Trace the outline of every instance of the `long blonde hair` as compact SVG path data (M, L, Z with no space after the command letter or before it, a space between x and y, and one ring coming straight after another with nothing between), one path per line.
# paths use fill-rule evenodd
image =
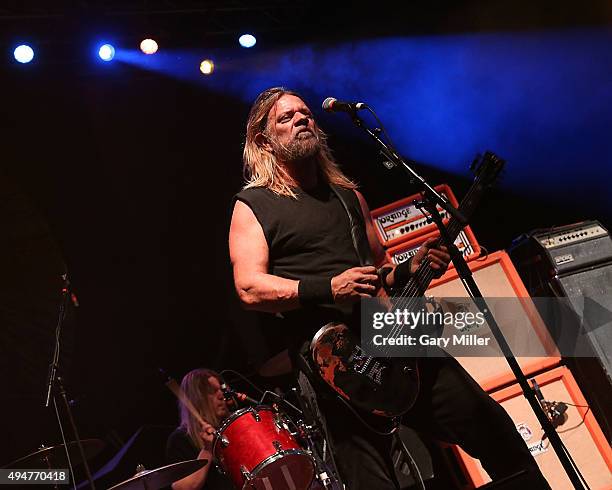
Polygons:
M181 388L203 419L217 429L221 421L217 415L216 411L210 402L208 395L214 392L208 381L210 377L215 377L221 382L219 374L212 370L203 368L199 368L191 371L184 376L181 382ZM200 435L202 428L198 420L192 414L183 403L179 401L180 424L187 432L199 450L204 447L204 443Z
M275 103L284 95L292 95L304 100L301 96L295 92L281 87L275 87L266 90L259 95L252 106L248 118L243 156L245 184L244 188L265 187L277 194L297 198L294 189L295 183L284 167L278 164L275 156L264 148L256 143L256 136L260 133L265 133L268 125L268 115ZM344 175L333 158L327 143L327 138L324 132L316 125L317 134L320 144L320 149L315 157L319 166L320 173L327 182L349 189L355 189L357 185Z

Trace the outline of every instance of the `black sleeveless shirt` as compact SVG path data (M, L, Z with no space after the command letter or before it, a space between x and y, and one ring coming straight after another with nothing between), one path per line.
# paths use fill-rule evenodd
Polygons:
M355 192L336 187L334 192L327 183L321 183L315 188L307 191L296 189L297 199L286 196L280 196L263 187L243 190L235 196L235 200L240 200L249 206L262 227L269 250L269 273L284 278L296 280L319 277L332 277L350 268L359 266L365 261L359 257L352 239L352 233L356 235L356 241L363 256L363 249L369 251L362 212ZM284 323L288 328L290 344L294 344L308 339L324 324L333 320L342 320L353 313L352 309L335 305L323 305L317 308L304 309L283 313ZM344 204L340 199L335 192L342 192ZM350 211L353 223L349 217Z

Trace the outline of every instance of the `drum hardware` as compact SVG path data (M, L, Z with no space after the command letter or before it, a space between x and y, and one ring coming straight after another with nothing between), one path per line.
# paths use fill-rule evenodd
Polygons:
M294 423L290 418L280 413L274 417L274 423L280 432L280 430L285 430L289 432L293 437L301 437L301 433L298 428L298 424Z
M258 412L252 407L248 407L250 408L246 409L250 411L252 416L256 422L260 422L261 420L261 419Z
M316 424L306 424L303 419L304 413L283 396L271 391L264 392L259 402L234 390L225 383L224 396L252 405L233 412L215 431L212 450L215 460L215 464L223 474L227 475L236 487L242 489L273 490L307 490L315 480L326 488L340 489L340 486L332 486L337 480L330 478L328 468L320 458L314 439L323 441L325 456L327 444L323 435L317 428ZM194 416L202 422L201 417L174 380L170 378L166 384ZM290 410L300 418L296 422L282 410ZM275 403L271 406L262 404L267 397L274 397Z
M247 481L251 480L251 473L243 466L245 465L241 465L240 468L241 473L245 480Z
M274 423L278 430L287 429L285 422L282 419L281 415L277 413L274 417Z
M289 425L278 409L261 404L267 393L273 394L279 401L292 409L297 408L272 391L264 393L259 403L245 395L234 391L226 384L225 389L229 395L243 401L245 400L255 405L240 409L231 414L214 432L212 452L223 474L227 475L236 487L241 489L252 488L266 490L270 488L294 490L308 488L313 480L315 465L311 451L302 448L295 436L289 429ZM203 426L204 420L175 380L168 378L166 385Z
M285 430L289 432L293 437L303 438L305 432L302 428L303 423L301 419L295 422L289 417L285 414L278 412L274 418L275 424L279 430ZM273 405L274 409L278 411L278 407Z
M333 463L333 456L329 450L329 446L326 439L325 432L321 430L319 422L314 418L309 424L304 420L306 416L305 412L290 402L284 395L271 391L264 391L259 402L241 393L236 392L229 386L225 384L225 389L229 397L249 402L253 406L241 410L259 413L257 409L264 408L273 412L271 421L276 433L289 434L294 440L301 441L301 447L297 449L282 449L282 444L278 445L273 442L276 452L263 461L249 472L245 465L244 482L250 482L250 487L265 490L276 487L263 477L258 480L257 476L263 468L275 462L282 463L283 459L292 456L309 456L314 469L313 488L319 488L339 490L343 487ZM288 484L287 476L283 475L284 479L281 483L281 488L287 488L282 485L289 485L289 488L303 488L294 483ZM303 397L296 388L290 389L304 408ZM263 405L265 400L272 396L276 401L270 406ZM222 472L227 475L231 473L223 468ZM219 463L222 467L224 463L218 458ZM219 435L222 431L223 427L218 430ZM287 415L287 410L292 416ZM257 481L262 482L258 486ZM248 474L251 479L247 479Z
M299 420L296 424L299 430L300 437L305 438L313 436L320 436L322 435L319 429L314 425L310 425L306 424L303 420Z
M316 394L310 381L305 372L309 365L301 355L302 362L298 376L299 391L293 388L302 410L300 424L303 439L308 447L315 462L316 481L320 484L319 488L331 490L339 490L344 488L335 463L333 454L329 447L327 439L327 430L325 418L319 409Z

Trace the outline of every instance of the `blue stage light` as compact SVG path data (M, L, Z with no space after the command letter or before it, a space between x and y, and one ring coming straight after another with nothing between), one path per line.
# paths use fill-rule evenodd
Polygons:
M256 42L257 42L255 36L254 36L250 34L244 34L239 37L239 43L242 47L246 48L250 48L254 46L255 46Z
M26 45L20 45L14 49L14 56L16 60L20 63L28 63L33 60L34 55L34 51L30 46Z
M115 52L115 48L110 44L104 44L98 49L98 54L101 59L106 62L110 61L114 58Z

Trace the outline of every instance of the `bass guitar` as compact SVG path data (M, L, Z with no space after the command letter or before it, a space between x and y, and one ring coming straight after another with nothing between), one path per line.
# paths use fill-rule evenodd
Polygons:
M343 398L356 407L375 414L387 417L397 417L408 411L416 400L419 390L419 381L418 358L384 357L374 357L367 354L360 344L359 334L355 332L355 328L343 323L328 323L317 332L311 342L310 351L315 370L327 384ZM494 184L505 162L492 153L488 152L476 159L472 165L475 175L474 181L458 208L468 220L472 215L484 192ZM435 274L427 263L422 263L417 272L412 276L400 295L393 295L394 301L399 299L408 305L411 298L422 298ZM462 229L461 224L453 218L446 225L449 237L454 241Z

